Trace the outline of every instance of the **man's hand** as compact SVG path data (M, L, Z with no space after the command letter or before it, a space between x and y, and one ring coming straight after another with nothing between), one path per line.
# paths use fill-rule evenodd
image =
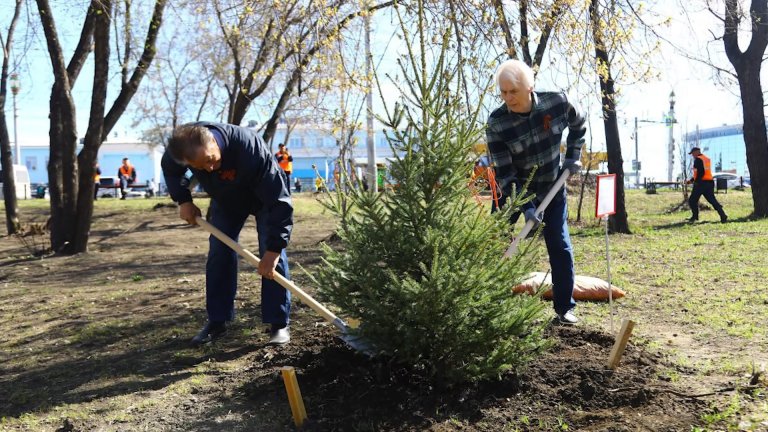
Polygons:
M275 252L271 251L266 251L264 255L261 259L257 270L260 275L268 279L275 279L275 270L278 263L280 257L280 253Z
M532 221L533 221L533 229L535 230L543 220L541 215L536 215L536 209L532 208L530 208L524 211L524 215L526 223Z
M563 163L563 170L565 171L566 170L570 171L570 175L576 174L581 170L582 166L582 165L579 159L566 158Z
M185 202L179 206L179 214L180 218L184 220L188 223L192 225L197 225L196 217L201 216L201 211L196 205L191 202Z

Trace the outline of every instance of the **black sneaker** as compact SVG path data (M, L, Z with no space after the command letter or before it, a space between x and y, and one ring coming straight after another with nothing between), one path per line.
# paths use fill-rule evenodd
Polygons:
M227 330L225 322L210 322L209 320L197 335L191 339L191 344L194 348L214 341L222 337L226 334Z
M696 223L694 222L698 221L698 217L691 217L687 219L687 222L690 223Z
M728 217L726 214L722 214L720 219L721 223L727 223Z
M579 320L575 315L572 310L570 310L562 314L558 314L557 320L559 324L566 325L573 325L578 324Z

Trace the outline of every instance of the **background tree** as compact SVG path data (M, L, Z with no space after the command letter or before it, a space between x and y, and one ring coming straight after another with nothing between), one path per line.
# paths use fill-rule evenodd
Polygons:
M180 124L195 121L216 119L223 120L226 110L226 99L217 97L217 73L218 63L210 58L210 47L201 47L207 40L203 38L190 38L190 29L196 25L189 16L193 12L183 7L178 9L170 9L169 12L174 12L170 18L176 25L163 27L165 31L158 36L156 56L148 73L150 78L137 92L134 105L133 127L142 129L142 140L157 145L164 145L172 130Z
M396 186L392 192L376 193L353 187L338 191L330 206L342 219L338 232L345 246L339 250L324 249L328 265L317 275L321 290L341 309L364 320L359 331L375 348L393 356L396 360L423 370L427 376L454 382L492 378L523 365L549 345L542 335L547 321L542 316L543 303L533 296L511 294L509 289L531 269L531 248L511 259L501 259L509 240L509 212L520 206L519 198L504 212L491 213L476 203L467 185L473 162L466 157L484 132L480 104L469 107L461 104L460 67L447 48L454 42L446 30L433 41L427 34L427 28L451 29L443 14L428 15L420 1L413 5L418 24L412 35L404 24L400 28L408 53L400 61L402 103L387 111L385 122L390 142L397 155L389 167ZM341 196L351 205L345 214L337 205Z
M742 103L743 119L743 129L747 163L752 182L751 187L754 206L753 216L763 218L768 217L768 136L766 132L765 109L765 102L761 82L761 69L768 43L768 0L752 0L747 14L741 7L742 3L736 0L725 0L723 42L726 54L735 71ZM745 51L739 47L739 35L743 20L750 29L751 37Z
M110 31L116 7L110 0L92 0L85 16L78 43L68 65L66 65L53 14L48 0L36 0L52 66L54 78L50 101L50 153L48 169L49 187L51 199L51 245L54 251L68 253L86 252L93 208L93 173L99 147L124 112L154 58L156 38L161 26L166 0L156 0L147 27L147 32L142 44L142 50L137 60L132 47L132 29L139 28L131 22L133 2L124 2L124 27L130 29L123 32L123 53L118 59L121 79L119 92L105 116L106 100L111 56L110 47ZM92 48L95 52L93 81L89 123L80 153L76 154L77 139L76 110L71 91ZM136 64L132 70L130 65L134 60Z
M324 1L307 3L297 0L276 4L259 2L251 0L217 0L201 10L216 18L214 22L206 25L216 27L221 34L221 41L226 44L229 54L225 60L229 66L225 80L229 103L226 122L240 125L253 101L260 97L272 85L280 89L265 127L263 137L269 143L284 112L295 93L301 94L304 85L312 80L305 75L309 65L327 53L344 28L365 11L370 12L391 6L394 2L390 1L363 8L358 3L345 0Z
M658 50L658 40L653 32L646 31L651 27L666 24L665 20L652 15L645 21L645 9L635 9L632 2L621 0L591 0L582 6L573 4L561 19L566 23L560 28L568 30L555 33L552 50L562 53L570 70L569 76L575 80L574 87L591 87L596 77L598 90L594 92L599 99L607 154L609 172L617 175L616 214L609 217L609 231L613 233L631 233L625 201L623 160L619 130L619 113L617 108L621 97L621 85L630 85L648 81L657 76L650 60Z
M606 145L608 156L608 172L617 175L615 195L616 202L615 213L609 216L609 232L631 234L628 222L625 200L623 161L616 106L617 93L613 76L609 51L611 47L606 39L611 33L610 29L614 28L621 23L619 16L614 16L601 10L600 0L591 0L589 7L589 17L594 45L596 70L599 79L602 113ZM615 1L609 0L608 9L612 12L617 10Z
M0 33L0 42L3 52L2 70L0 72L0 165L4 177L0 179L3 183L3 188L6 222L6 228L9 235L17 232L19 220L18 215L18 210L12 154L5 110L5 104L8 91L8 82L15 29L20 16L22 5L22 0L16 0L13 14L5 37Z

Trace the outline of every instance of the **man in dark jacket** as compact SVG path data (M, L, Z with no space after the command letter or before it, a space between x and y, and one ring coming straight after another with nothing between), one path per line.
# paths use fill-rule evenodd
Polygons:
M179 204L180 217L194 226L196 217L201 215L200 209L193 203L191 192L182 185L188 168L205 191L211 196L210 223L236 241L248 215L255 215L259 242L260 264L257 271L262 277L261 304L263 322L271 324L269 344L281 345L290 341L288 328L291 295L274 280L275 271L289 279L288 261L285 251L291 236L293 209L286 177L262 139L253 130L226 124L202 122L183 125L175 129L162 159L162 168L171 198ZM214 236L210 236L206 275L206 307L209 321L191 341L195 347L223 336L226 332L226 323L234 318L234 300L236 295L238 258L236 253Z
M688 202L692 212L692 216L688 220L692 223L697 221L699 216L699 210L698 205L700 197L703 196L713 207L718 213L722 223L726 223L728 218L721 205L717 200L714 194L714 179L711 168L711 160L701 152L700 147L693 147L689 153L694 159L693 168L693 177L688 180L688 184L693 183L693 188Z

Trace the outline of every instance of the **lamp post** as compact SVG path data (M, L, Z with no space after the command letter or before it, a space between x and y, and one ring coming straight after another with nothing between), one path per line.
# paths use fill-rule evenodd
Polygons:
M20 147L18 139L17 130L17 118L16 97L20 90L20 83L18 74L14 73L10 75L10 83L13 99L13 112L14 134L14 148L15 164L19 165L21 164L20 151Z
M635 159L633 163L635 172L636 180L636 188L639 189L639 171L640 165L638 147L638 119L636 116L634 119L634 130L635 152Z
M673 127L676 122L674 109L675 101L675 94L672 90L669 96L669 112L667 122L669 129L668 154L668 182L673 182L674 151L675 146L674 143Z

